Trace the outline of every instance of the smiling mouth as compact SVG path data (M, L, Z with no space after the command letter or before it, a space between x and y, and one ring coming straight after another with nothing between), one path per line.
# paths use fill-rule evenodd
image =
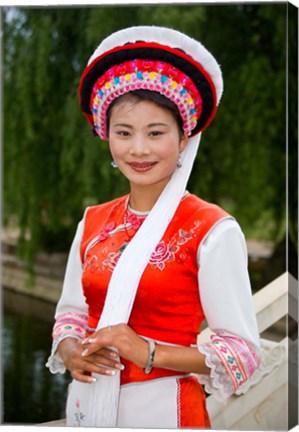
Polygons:
M158 163L156 162L132 162L127 164L134 170L138 172L145 172L150 170Z

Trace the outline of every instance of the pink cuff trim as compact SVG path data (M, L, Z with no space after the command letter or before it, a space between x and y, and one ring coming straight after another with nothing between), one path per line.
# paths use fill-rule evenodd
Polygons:
M51 354L47 361L46 365L50 370L51 373L64 373L66 369L60 356L57 350L59 344L64 338L71 337L80 340L84 339L86 333L87 319L87 315L73 312L69 312L57 316L56 319L52 334L53 340Z
M253 374L259 366L261 361L258 349L240 337L229 335L224 335L224 333L217 333L211 337L211 342L198 346L198 351L205 355L205 359L206 365L211 369L210 376L202 374L198 375L199 382L204 385L206 392L213 395L219 402L225 402L227 398L236 392Z

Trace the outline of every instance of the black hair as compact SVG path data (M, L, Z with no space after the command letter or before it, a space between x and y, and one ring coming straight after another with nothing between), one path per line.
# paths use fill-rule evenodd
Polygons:
M177 124L178 129L181 136L184 135L183 128L183 122L177 106L176 104L169 99L158 92L150 90L134 90L128 92L121 96L120 96L113 100L108 109L106 118L108 135L109 134L109 130L111 114L113 107L117 106L120 102L128 101L134 103L138 103L142 101L150 101L156 104L161 107L167 109L171 113Z

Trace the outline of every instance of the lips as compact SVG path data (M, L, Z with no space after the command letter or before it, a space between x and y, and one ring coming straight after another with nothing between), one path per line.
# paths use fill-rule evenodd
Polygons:
M138 172L145 172L150 170L155 166L157 162L131 162L127 164L134 170Z

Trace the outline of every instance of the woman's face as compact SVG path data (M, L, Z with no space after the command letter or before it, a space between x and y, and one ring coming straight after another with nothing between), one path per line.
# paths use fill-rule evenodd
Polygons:
M187 144L188 140L186 136L181 136L176 122L171 112L150 101L142 101L134 103L127 101L114 106L111 113L109 133L109 143L112 156L121 171L129 181L132 187L136 186L153 187L161 186L161 190L165 187L177 166L180 152L184 149Z

